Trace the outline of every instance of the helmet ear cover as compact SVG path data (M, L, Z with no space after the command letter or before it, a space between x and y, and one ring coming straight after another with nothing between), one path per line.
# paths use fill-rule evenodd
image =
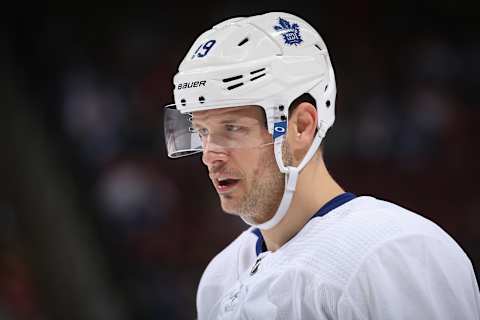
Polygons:
M316 101L314 97L309 93L303 93L303 94L293 100L290 104L288 110L288 112L289 118L300 103L306 102L311 104L316 108L317 108ZM264 121L265 128L268 128L266 117Z

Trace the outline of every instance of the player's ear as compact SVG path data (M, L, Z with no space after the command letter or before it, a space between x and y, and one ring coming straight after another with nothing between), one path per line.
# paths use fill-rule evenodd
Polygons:
M295 160L301 160L309 148L315 136L317 125L317 114L316 109L310 102L303 102L295 107L289 118L288 126L287 139L294 156Z

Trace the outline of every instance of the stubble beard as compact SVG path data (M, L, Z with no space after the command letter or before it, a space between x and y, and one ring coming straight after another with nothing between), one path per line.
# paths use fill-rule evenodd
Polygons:
M259 158L258 167L251 178L253 181L249 191L241 198L235 213L239 215L245 220L254 224L260 224L269 220L274 216L283 197L285 181L285 174L281 173L271 150L265 150ZM292 156L288 149L288 144L284 143L282 150L285 165L289 165L291 161Z

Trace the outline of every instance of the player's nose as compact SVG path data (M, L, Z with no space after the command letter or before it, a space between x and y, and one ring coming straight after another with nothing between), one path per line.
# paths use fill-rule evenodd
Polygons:
M212 134L210 134L202 139L202 145L203 151L202 160L204 164L210 168L214 163L226 161L227 157L227 153L224 141L217 136Z
M213 144L207 144L204 148L202 158L202 162L209 168L217 164L222 162L226 162L228 158L228 155L224 149L220 147L212 145Z

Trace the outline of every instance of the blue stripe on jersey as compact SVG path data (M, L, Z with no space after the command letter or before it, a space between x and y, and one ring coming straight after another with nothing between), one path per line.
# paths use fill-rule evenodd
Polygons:
M320 208L315 215L313 215L311 219L324 216L332 210L348 202L356 197L354 193L346 192L342 194L337 196L329 201ZM262 234L261 233L260 229L256 228L251 231L258 237L255 248L257 256L261 253L267 251L266 245Z
M259 228L256 228L252 230L252 234L253 233L258 237L255 248L257 256L261 253L267 251L266 245L264 241L263 236Z
M356 196L355 194L348 192L346 192L342 194L337 196L329 201L319 209L319 211L311 218L324 216L332 210L338 207L355 198Z

